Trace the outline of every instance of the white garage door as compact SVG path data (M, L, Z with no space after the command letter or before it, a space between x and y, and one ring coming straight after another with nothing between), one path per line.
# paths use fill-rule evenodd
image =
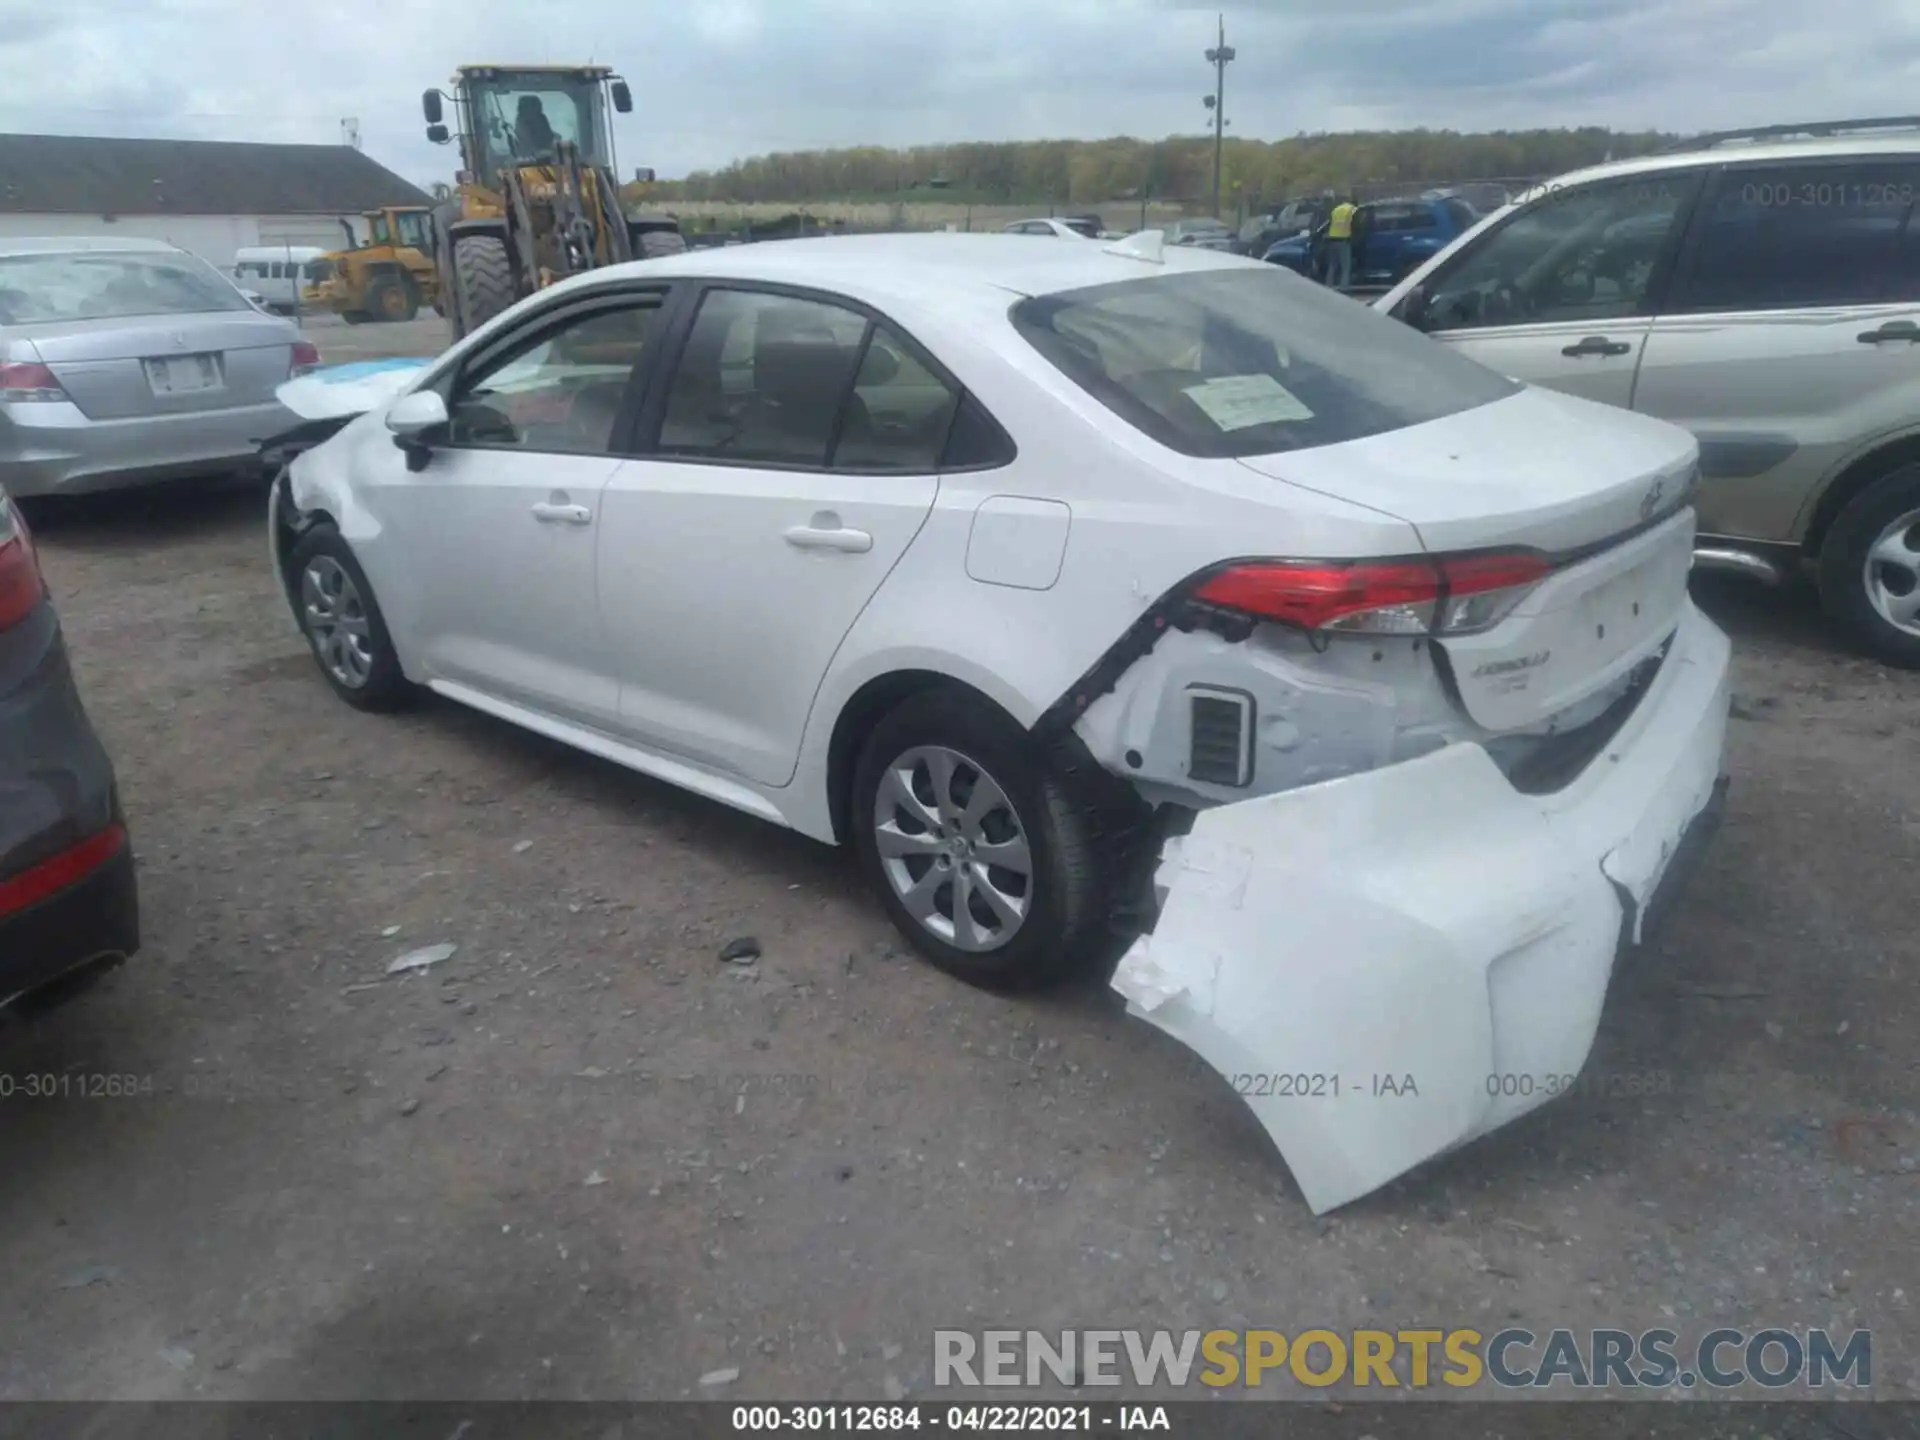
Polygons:
M262 220L259 225L259 244L263 246L281 245L314 246L328 250L340 249L345 243L345 233L338 222L327 218L318 219Z

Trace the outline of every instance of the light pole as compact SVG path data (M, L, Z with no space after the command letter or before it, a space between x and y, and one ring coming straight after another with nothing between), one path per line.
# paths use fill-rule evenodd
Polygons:
M1214 124L1214 157L1211 213L1217 217L1220 211L1221 194L1224 115L1224 73L1227 64L1236 58L1236 51L1225 43L1224 30L1224 14L1217 16L1218 30L1216 47L1206 50L1205 59L1214 66L1216 73L1215 91L1204 99L1205 107L1212 112Z

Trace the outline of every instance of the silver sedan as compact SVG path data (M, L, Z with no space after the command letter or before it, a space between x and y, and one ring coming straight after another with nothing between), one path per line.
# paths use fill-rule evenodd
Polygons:
M163 241L63 238L0 240L0 486L16 497L84 492L190 475L243 471L255 463L259 442L287 428L293 419L275 398L275 387L319 364L319 352L291 322L261 312L224 276L200 259Z

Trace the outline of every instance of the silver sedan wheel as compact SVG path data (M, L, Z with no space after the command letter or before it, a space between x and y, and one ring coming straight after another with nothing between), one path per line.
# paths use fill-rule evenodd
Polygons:
M320 555L309 560L301 579L301 600L305 628L319 661L336 681L350 689L361 689L369 679L374 658L369 620L363 598L349 573L332 556Z
M999 949L1013 940L1030 913L1034 896L1032 855L1024 825L1004 790L981 765L957 751L936 745L908 749L887 767L878 786L873 821L877 851L887 879L907 912L935 937L965 952L982 953Z
M1886 527L1868 551L1864 577L1869 600L1881 617L1905 634L1920 637L1920 509L1901 516Z

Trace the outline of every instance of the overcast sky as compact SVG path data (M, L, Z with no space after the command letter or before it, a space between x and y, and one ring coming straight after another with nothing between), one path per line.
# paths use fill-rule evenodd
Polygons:
M637 102L618 133L622 168L648 163L669 177L768 150L863 144L1194 133L1204 128L1215 7L1132 0L564 0L536 21L537 5L499 0L0 0L0 130L335 143L343 116L357 118L366 151L416 182L448 177L455 160L423 139L418 94L465 61L604 61L625 72ZM1240 55L1227 74L1229 132L1268 139L1306 130L1388 127L1517 128L1586 123L1679 130L1920 110L1920 0L1248 0L1226 7L1228 38Z

